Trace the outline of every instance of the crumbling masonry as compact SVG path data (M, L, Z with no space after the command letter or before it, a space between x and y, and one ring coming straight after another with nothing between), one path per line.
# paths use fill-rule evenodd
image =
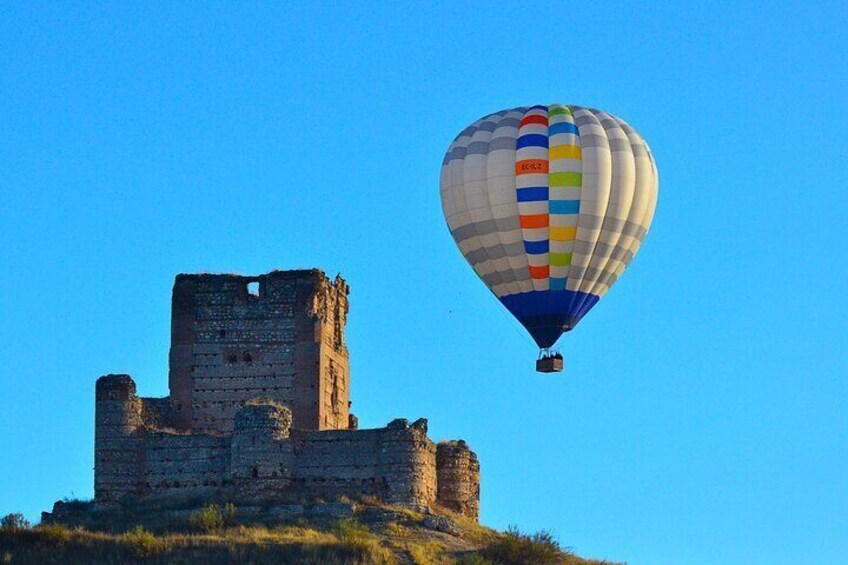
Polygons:
M190 496L213 497L224 491L270 504L291 494L328 499L369 495L400 505L427 507L436 503L477 520L479 508L479 462L463 440L434 444L427 436L427 422L423 418L411 424L400 418L379 429L357 430L356 418L349 412L350 374L344 332L348 307L348 286L340 276L331 282L320 270L275 271L255 278L233 275L178 275L173 290L169 386L169 398L139 398L131 376L107 374L96 382L95 501L109 504L130 495L140 500Z

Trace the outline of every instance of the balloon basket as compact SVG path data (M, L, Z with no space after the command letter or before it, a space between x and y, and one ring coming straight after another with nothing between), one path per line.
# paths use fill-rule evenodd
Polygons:
M536 360L536 371L542 373L562 372L564 367L564 360L560 357L546 357Z

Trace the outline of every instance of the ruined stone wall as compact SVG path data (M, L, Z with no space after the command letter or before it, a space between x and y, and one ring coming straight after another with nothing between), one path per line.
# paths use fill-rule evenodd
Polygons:
M383 496L387 489L379 468L379 457L381 445L381 430L336 431L309 432L294 430L292 436L292 443L296 459L292 480L296 489L326 498L333 498L344 495L368 495Z
M169 428L172 420L170 399L169 397L157 398L150 398L140 397L142 422L146 428L155 429L163 430Z
M97 380L97 396L95 454L95 497L102 501L117 500L127 494L154 497L214 495L226 484L233 486L236 493L268 500L289 493L328 498L368 495L377 496L389 502L417 506L428 506L436 500L436 446L427 437L427 422L422 419L411 425L404 419L394 420L385 428L369 430L292 430L292 411L278 404L249 404L236 412L234 430L230 436L166 431L158 428L168 410L164 399L142 399L136 396L135 384L128 375L110 375Z
M390 502L418 506L431 505L436 496L435 446L426 436L426 422L422 420L411 426L404 420L397 420L386 428L367 430L328 430L322 431L288 430L287 426L272 423L270 414L280 414L280 408L268 408L269 414L259 415L260 407L250 406L238 413L236 430L233 440L231 473L242 492L272 498L275 492L291 492L330 499L346 496L374 495Z
M155 431L145 430L140 434L139 447L141 452L137 478L137 493L159 497L177 495L205 495L213 493L221 487L226 478L229 465L230 445L230 438L200 434L184 435Z
M476 454L469 449L465 441L440 442L437 447L436 465L438 490L437 499L438 503L447 508L476 520L479 518L480 477L480 468Z
M214 433L231 433L236 411L251 400L263 397L291 407L295 426L304 429L343 429L348 427L349 374L347 349L344 340L348 287L340 277L331 282L320 270L302 271L278 271L256 277L229 275L179 275L175 281L172 306L172 337L169 378L173 424L180 429ZM251 293L249 285L258 283L257 293Z

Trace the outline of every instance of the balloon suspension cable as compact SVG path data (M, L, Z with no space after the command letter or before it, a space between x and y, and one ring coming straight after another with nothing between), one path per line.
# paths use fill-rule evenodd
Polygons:
M500 315L507 319L509 326L533 347L537 347L537 344L533 340L526 332L526 328L514 317L510 315L504 310L501 308L496 308Z

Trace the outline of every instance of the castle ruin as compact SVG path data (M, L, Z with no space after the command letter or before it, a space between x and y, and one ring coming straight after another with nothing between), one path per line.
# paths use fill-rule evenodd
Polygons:
M462 440L436 444L427 437L427 420L394 420L384 428L360 430L350 410L350 373L344 333L348 308L348 285L340 276L331 281L321 270L275 271L255 277L205 274L176 276L173 292L168 398L137 397L134 380L128 375L106 375L97 380L95 436L95 503L111 504L130 496L138 500L159 500L174 497L236 496L270 504L292 494L325 499L372 496L394 504L426 509L435 503L476 520L479 512L479 465L476 456Z

